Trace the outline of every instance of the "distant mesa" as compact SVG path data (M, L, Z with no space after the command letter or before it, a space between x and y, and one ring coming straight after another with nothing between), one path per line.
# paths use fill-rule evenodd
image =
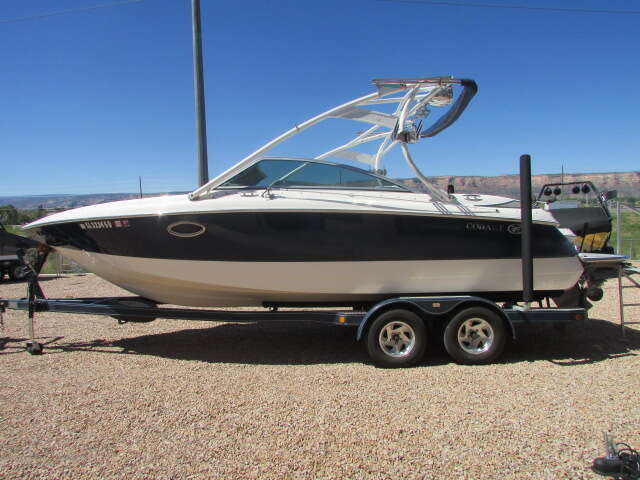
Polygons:
M18 196L0 196L0 206L5 205L12 205L18 209L36 209L41 207L48 210L59 209L67 209L108 202L128 199L139 198L139 194L135 193L100 193L98 194L81 194L77 195L69 194L62 194ZM155 193L153 194L145 194L144 197L163 195L167 193ZM168 192L171 193L186 193L184 192Z
M564 182L592 181L600 191L617 190L619 197L629 197L640 198L640 170L630 172L588 173L542 174L532 176L533 193L537 195L542 186L549 183L560 183L564 177ZM519 175L481 176L461 176L457 177L445 176L428 177L432 182L445 191L449 183L453 184L457 193L481 193L515 198L519 198ZM422 190L421 182L415 178L401 180L413 189Z
M592 173L575 173L534 175L532 179L533 191L536 195L542 186L547 183L559 183L564 176L564 182L581 181L591 180L600 191L611 190L618 190L618 197L629 197L640 198L640 170L630 172ZM56 209L66 209L113 201L138 198L138 193L101 193L97 194L70 195L0 196L0 205L12 205L18 209L36 209L41 206L47 210ZM515 198L519 198L519 175L479 176L443 176L427 177L435 184L446 191L448 183L453 183L456 193L481 193ZM420 181L416 178L398 180L417 191L424 190ZM150 196L164 195L166 192L143 195ZM187 193L185 192L167 192L171 193Z

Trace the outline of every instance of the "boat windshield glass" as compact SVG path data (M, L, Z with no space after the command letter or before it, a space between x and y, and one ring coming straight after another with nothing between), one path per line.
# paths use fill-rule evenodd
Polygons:
M266 159L258 162L219 186L218 188L301 188L327 188L379 190L408 191L408 189L385 179L360 170L344 166L301 160Z

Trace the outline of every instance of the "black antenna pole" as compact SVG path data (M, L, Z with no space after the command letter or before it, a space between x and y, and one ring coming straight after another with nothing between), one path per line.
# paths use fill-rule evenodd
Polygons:
M141 176L139 176L139 195L141 199L142 197L142 189Z
M203 79L202 43L201 32L200 7L200 0L192 0L192 21L193 43L194 79L196 118L196 128L198 176L198 185L201 186L208 182L208 166L207 147L206 128L205 105Z
M523 299L525 305L525 309L529 308L529 304L533 301L533 261L531 245L532 227L531 176L531 156L526 154L520 156L520 192L521 214L521 245L522 267Z

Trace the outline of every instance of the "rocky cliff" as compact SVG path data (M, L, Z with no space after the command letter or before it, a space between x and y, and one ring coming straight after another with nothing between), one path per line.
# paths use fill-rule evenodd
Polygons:
M631 197L640 198L640 170L631 172L599 173L581 173L547 174L533 175L532 180L532 190L536 196L544 184L561 182L564 176L564 182L584 181L591 180L600 191L611 190L618 190L618 197ZM477 176L467 176L451 177L447 176L429 177L432 182L444 190L446 190L448 184L453 184L457 193L481 193L498 195L517 198L519 194L519 175L500 175L491 177ZM403 179L403 182L413 187L421 188L420 183L417 179Z
M128 193L107 193L108 194L72 195L12 196L0 197L0 206L9 204L19 209L35 209L41 206L47 209L64 209L123 199L138 198L138 194ZM449 183L453 184L457 193L482 193L519 198L519 175L500 175L498 176L463 176L453 177L447 176L429 177L432 182L445 191ZM613 173L564 173L564 182L591 180L600 191L611 190L618 190L618 197L631 197L640 198L640 171ZM547 183L556 183L561 181L561 174L544 174L532 176L533 192L536 196L543 185ZM416 178L400 180L404 183L418 190L423 190L422 185ZM153 195L163 195L159 193Z

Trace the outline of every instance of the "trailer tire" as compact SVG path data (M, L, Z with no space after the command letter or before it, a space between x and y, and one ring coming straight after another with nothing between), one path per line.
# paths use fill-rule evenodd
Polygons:
M506 331L504 321L495 311L482 307L468 307L458 312L448 323L444 332L444 343L446 351L456 362L464 364L485 364L496 360L502 352L506 339Z
M397 368L411 366L418 362L423 356L428 343L427 329L422 319L411 311L403 309L395 309L383 313L374 320L367 332L366 342L368 354L375 365L384 368Z
M3 269L0 269L0 282L2 282L4 280L5 272Z

